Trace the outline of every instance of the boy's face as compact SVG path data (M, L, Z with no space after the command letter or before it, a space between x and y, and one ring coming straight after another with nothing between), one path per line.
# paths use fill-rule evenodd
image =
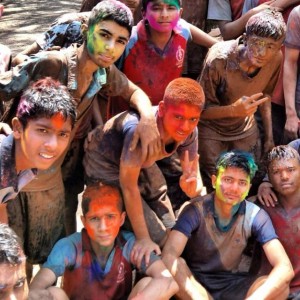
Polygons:
M113 195L108 195L100 196L102 200L92 199L89 205L89 210L86 215L81 217L84 226L92 242L98 246L106 248L108 247L112 247L122 225L123 225L125 218L125 212L121 212L118 206L118 200L117 196L112 194Z
M164 33L165 32L171 32L176 25L181 15L182 11L177 1L173 0L156 0L148 3L146 10L144 13L144 18L148 20L150 27L156 31Z
M253 35L246 38L247 44L247 52L248 58L254 66L258 67L262 67L271 61L281 48L283 39L281 39L277 41L271 38L267 38L259 37L255 35Z
M162 135L165 142L168 141L183 142L193 131L197 125L202 111L199 106L184 103L178 104L165 104L162 100L159 104L159 115L162 119L163 131Z
M234 167L229 167L225 169L220 169L217 176L212 175L212 184L216 190L215 199L217 201L225 203L233 206L239 203L245 199L248 194L249 190L251 186L250 181L250 177L243 169Z
M299 191L300 187L300 165L298 159L294 158L286 159L282 158L280 159L276 159L271 162L268 168L268 173L270 181L272 184L275 191L284 196L291 195Z
M13 118L13 124L14 136L16 140L16 162L18 171L30 168L35 168L43 170L48 169L60 156L64 152L68 146L72 128L70 119L65 120L61 114L57 114L50 118L41 118L34 120L29 120L25 129L17 118Z
M88 53L92 61L99 67L104 68L108 67L118 60L124 51L127 43L129 39L129 33L126 28L121 26L115 22L111 20L102 21L88 28L87 37L87 47Z
M12 299L21 300L27 299L28 295L28 287L26 278L25 257L23 262L18 265L13 265L6 263L0 264L0 300L10 300Z

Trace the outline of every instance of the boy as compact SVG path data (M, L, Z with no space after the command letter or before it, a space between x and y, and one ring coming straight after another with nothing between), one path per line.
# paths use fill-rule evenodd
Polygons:
M13 118L12 123L13 133L7 136L0 135L0 200L0 220L7 223L6 207L6 203L16 197L19 192L26 185L34 179L38 171L49 169L53 164L63 153L66 149L69 143L71 131L75 123L76 113L75 105L66 87L48 77L37 81L31 84L24 92L21 97L17 110L16 117ZM52 207L55 207L55 199L53 199ZM53 210L49 209L48 213L51 214Z
M221 154L216 164L217 174L212 176L212 182L215 192L203 197L196 198L188 205L184 209L180 215L163 249L163 260L177 282L180 288L178 296L183 299L199 299L201 294L203 299L286 299L289 289L288 285L294 274L291 264L281 244L278 240L271 221L266 212L254 204L245 200L251 186L250 182L254 175L257 167L252 156L246 152L235 150ZM247 245L247 241L252 235L262 246L272 266L272 270L269 275L264 278L259 278L240 269L242 254ZM182 255L185 261L180 256Z
M117 63L118 68L133 82L143 89L150 98L152 105L157 105L162 98L166 87L173 79L180 77L183 71L183 64L188 40L192 40L195 43L206 47L210 47L217 42L216 40L195 26L181 19L182 10L181 5L181 0L142 0L142 11L143 19L134 28L127 46L124 53ZM109 105L109 111L111 117L129 108L124 101L111 98Z
M290 146L278 146L272 149L268 155L267 160L268 177L273 188L277 202L274 207L264 206L264 210L266 210L270 217L280 240L291 261L295 272L295 276L290 283L290 294L288 299L297 299L300 294L300 256L299 245L300 241L297 227L300 220L300 157L298 152L299 144L299 139L297 150ZM268 270L268 262L264 260L263 267L264 270Z
M206 100L205 109L199 124L199 152L201 159L201 166L204 183L209 192L212 190L210 176L215 173L215 162L220 153L232 149L239 149L251 152L259 162L261 153L259 134L254 114L258 107L263 120L265 137L263 149L265 153L274 146L272 130L270 99L279 75L282 56L280 49L285 35L286 26L280 13L269 10L251 16L246 27L246 33L243 38L243 42L234 40L219 43L211 48L206 59L204 68L199 80L205 92Z
M3 300L15 299L16 300L26 300L28 296L28 287L26 279L26 275L25 266L26 258L20 245L19 239L12 229L8 227L8 225L0 223L0 298Z
M204 101L204 96L202 88L196 81L186 78L177 78L169 83L166 89L163 100L153 109L157 117L156 119L161 139L161 148L158 154L146 157L142 154L139 146L133 151L129 150L133 132L140 118L134 111L127 111L112 118L102 127L96 129L87 146L84 159L84 165L88 183L100 181L109 184L119 185L122 189L126 211L137 240L133 251L136 258L139 262L146 253L146 264L149 259L149 253L154 250L160 254L160 249L151 239L163 246L166 238L166 228L170 229L175 223L175 217L169 200L166 194L167 190L164 177L157 165L158 160L166 159L177 151L183 171L180 181L180 187L190 198L199 194L202 188L202 181L200 175L197 151L198 147L197 130L197 124L200 117Z
M64 191L62 187L60 167L64 159L62 170L66 191L72 189L73 198L68 196L66 206L66 218L73 226L67 233L74 232L76 222L75 215L77 208L77 194L83 190L83 173L81 169L81 156L83 152L83 141L90 127L91 108L96 94L105 87L111 95L122 94L141 115L141 119L135 137L135 142L142 136L142 148L145 154L148 150L155 153L159 146L158 132L154 116L151 111L151 104L145 93L127 79L125 75L118 71L113 64L122 53L129 38L133 22L131 11L122 2L110 0L100 2L93 10L87 25L82 26L86 40L81 46L74 44L63 51L40 52L21 65L17 66L12 72L5 74L13 76L8 78L0 77L0 100L8 100L14 97L15 103L21 89L27 86L29 79L52 75L68 87L77 104L77 115L76 124L71 134L71 145L68 153L61 156L61 160L57 161L55 171L47 170L36 179L26 186L25 193L19 194L18 207L13 209L11 219L20 230L24 230L28 244L24 246L28 261L35 263L40 263L44 262L56 240L46 232L43 238L47 237L52 242L46 245L35 226L28 225L35 216L30 216L31 204L36 203L45 203L44 199L64 198ZM48 226L58 225L57 221L49 221ZM29 207L25 211L20 207ZM47 214L47 210L44 206L44 213Z
M96 184L86 188L82 198L82 220L84 227L81 233L76 233L57 242L47 260L30 285L30 297L41 295L47 291L56 299L67 299L66 295L71 299L107 300L130 299L169 299L178 289L177 285L159 257L152 253L149 266L142 264L142 270L148 277L141 279L131 293L132 285L132 263L131 254L135 238L132 233L119 230L125 219L122 197L117 187ZM63 275L63 290L67 293L64 297L57 295L62 293L61 289L50 287L55 283L57 278Z

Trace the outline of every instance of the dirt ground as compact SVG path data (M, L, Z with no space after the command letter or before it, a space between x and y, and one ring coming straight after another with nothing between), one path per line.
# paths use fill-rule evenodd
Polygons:
M0 19L0 43L4 44L10 47L14 55L23 50L26 46L31 44L36 38L40 34L47 29L54 20L61 15L68 12L75 12L79 10L81 2L81 0L64 1L60 0L53 0L49 1L43 0L0 0L0 5L4 5L4 11L2 16Z

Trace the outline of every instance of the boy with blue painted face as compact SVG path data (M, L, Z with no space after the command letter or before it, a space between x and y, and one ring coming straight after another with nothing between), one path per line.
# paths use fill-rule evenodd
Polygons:
M196 198L184 208L171 232L163 250L163 261L171 272L180 287L179 297L185 299L199 299L202 295L202 299L286 299L289 291L289 282L294 275L292 266L281 244L278 240L270 218L265 211L245 199L249 191L252 179L256 171L257 167L252 156L246 152L234 150L220 155L216 164L217 174L212 176L212 183L216 191L203 197ZM272 272L267 277L259 277L251 274L241 268L242 253L246 247L248 240L252 235L262 246L272 266Z

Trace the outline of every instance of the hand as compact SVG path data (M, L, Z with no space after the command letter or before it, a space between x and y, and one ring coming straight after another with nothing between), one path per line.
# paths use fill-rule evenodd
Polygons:
M270 0L272 1L268 1L261 4L257 6L252 9L255 14L265 10L268 9L270 9L270 7L276 7L275 2L277 1L275 0Z
M291 115L287 116L287 117L284 130L285 130L285 136L286 136L291 140L297 139L298 137L299 123L299 119L295 112L295 114L293 115Z
M162 146L162 142L160 136L157 126L155 117L151 118L141 118L135 131L133 137L132 141L130 145L130 151L136 150L135 149L140 139L142 150L142 155L143 161L150 157L154 156L160 152Z
M54 298L50 292L46 289L32 289L34 290L30 290L29 293L28 300L54 300Z
M260 203L265 206L270 207L270 206L274 207L278 200L276 195L272 189L272 184L269 182L262 182L259 187L258 190L257 197Z
M133 248L131 252L131 262L136 265L139 270L141 267L142 261L145 256L145 261L146 267L148 267L150 260L150 255L153 250L157 255L160 255L161 253L160 247L149 238L144 238L140 239L137 239Z
M269 100L269 97L265 97L261 99L259 99L264 94L260 93L258 93L249 97L245 96L242 97L232 104L233 114L232 112L233 117L245 117L253 115L256 111L259 105Z
M200 179L198 178L199 170L199 157L198 153L194 159L195 160L190 161L189 158L189 152L186 150L184 154L184 158L181 162L181 165L183 174L180 178L180 186L187 196L191 198L195 197L199 195L203 186L201 178Z
M94 136L95 136L100 133L102 132L103 126L104 125L100 125L96 127L90 131L85 139L84 144L84 150L86 151L89 147L90 142L93 140ZM97 146L96 144L95 146Z
M54 46L50 47L46 50L49 51L57 51L61 50L61 47L59 46Z
M2 134L8 135L12 133L13 132L10 126L6 123L0 122L0 133L4 133Z

